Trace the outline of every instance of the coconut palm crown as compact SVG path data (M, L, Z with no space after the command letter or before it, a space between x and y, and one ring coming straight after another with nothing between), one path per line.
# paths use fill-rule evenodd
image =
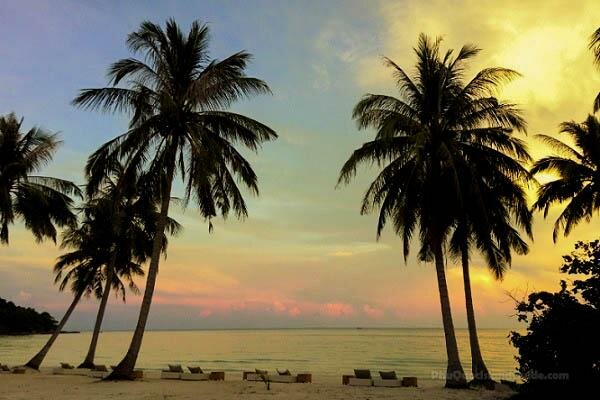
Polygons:
M107 167L116 159L126 159L133 168L145 171L150 187L160 202L160 212L140 315L129 349L125 357L113 372L111 378L127 379L131 376L139 352L152 298L160 256L162 236L166 223L174 178L181 178L184 188L183 205L193 201L212 229L211 220L219 214L225 217L232 211L239 217L247 216L247 208L239 184L245 186L251 193L258 194L257 177L251 165L237 149L238 144L256 152L263 142L275 139L277 135L271 128L249 117L227 110L235 101L271 92L266 83L259 79L247 76L245 70L251 58L249 53L242 51L220 60L211 59L208 52L209 35L207 26L197 21L193 22L188 33L184 34L174 20L169 19L164 27L148 21L142 23L138 30L128 35L127 44L130 50L142 58L126 58L112 64L108 72L110 87L82 90L73 103L84 108L115 112L126 112L131 118L128 130L102 146L90 156L86 168L92 193L95 184L105 176Z
M79 188L71 182L56 178L37 175L41 168L49 163L60 144L57 135L49 133L40 128L34 127L24 133L21 131L23 119L19 119L13 113L0 117L0 243L9 244L9 227L18 219L23 221L27 229L31 231L38 242L48 238L56 242L57 227L73 225L77 220L72 210L73 201L71 195L81 196Z
M399 98L387 95L366 94L354 108L353 115L360 129L376 128L375 138L354 151L341 169L339 183L348 183L355 175L359 164L376 165L382 169L367 190L363 199L361 213L367 213L379 208L377 231L378 238L389 221L402 240L405 258L409 255L411 241L416 232L420 242L419 258L426 261L435 260L448 355L447 386L461 387L466 384L456 345L444 270L444 249L452 232L461 224L477 235L467 234L489 259L503 259L499 246L510 246L510 242L498 240L498 234L515 229L510 225L492 226L492 220L508 220L530 232L530 215L521 185L531 177L522 163L529 158L525 145L512 132L525 132L526 125L517 106L495 98L497 86L518 76L517 72L503 68L486 68L477 73L472 80L464 82L466 62L479 53L479 49L468 44L455 54L451 51L442 54L440 49L441 39L432 40L422 34L415 49L417 57L416 72L412 77L390 59L385 58L386 65L392 68L400 93ZM495 196L501 190L504 197Z
M591 220L600 209L600 122L597 117L589 115L584 122L578 123L573 121L565 122L560 125L560 130L573 140L574 145L570 145L548 135L536 135L539 139L554 149L556 154L541 159L535 162L531 172L535 174L545 173L557 176L557 178L541 185L538 190L538 196L533 208L544 212L544 217L547 216L551 205L557 205L563 202L567 203L555 222L552 239L556 241L561 230L566 237L578 223Z

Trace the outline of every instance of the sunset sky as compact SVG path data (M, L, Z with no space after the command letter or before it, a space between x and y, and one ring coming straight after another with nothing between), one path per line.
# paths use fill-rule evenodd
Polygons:
M372 131L358 131L350 116L353 106L365 92L397 94L390 71L381 65L382 54L409 70L414 63L413 47L420 32L444 36L444 48L458 48L465 43L474 43L483 49L467 76L488 65L514 68L524 76L507 86L501 96L521 105L529 125L528 141L535 158L549 151L532 138L539 133L557 135L559 122L585 119L600 88L600 71L594 67L587 45L590 34L600 26L599 0L556 1L283 1L176 1L153 4L138 2L100 1L44 2L3 0L0 19L0 115L13 111L25 118L25 126L38 125L59 132L64 144L44 173L83 183L82 170L87 155L104 142L127 129L127 116L80 111L69 104L80 88L104 86L107 65L128 55L124 38L145 19L160 23L172 16L186 29L194 18L209 23L212 31L211 55L219 59L243 49L255 55L248 74L267 80L274 94L235 104L235 109L272 126L281 137L250 157L260 181L261 197L248 196L249 218L242 222L216 220L213 234L192 207L172 213L184 226L183 234L171 241L167 260L161 263L149 328L368 326L419 327L442 326L433 265L417 262L414 256L404 263L399 240L388 229L378 243L375 236L375 215L359 215L360 199L375 171L364 169L350 186L335 189L339 169L352 150L374 135ZM513 303L506 293L558 288L560 256L570 251L574 241L598 238L600 217L575 229L570 236L553 244L551 234L558 207L545 220L537 214L530 255L516 258L504 281L496 283L478 255L474 255L472 278L476 312L480 327L514 327ZM0 247L0 297L48 311L59 318L72 297L53 286L51 268L61 249L51 243L37 244L21 224L12 227L10 247ZM141 298L130 296L126 306L113 299L104 323L107 329L133 329ZM450 259L447 272L456 326L466 327L461 269ZM97 302L87 299L75 313L67 329L90 329Z

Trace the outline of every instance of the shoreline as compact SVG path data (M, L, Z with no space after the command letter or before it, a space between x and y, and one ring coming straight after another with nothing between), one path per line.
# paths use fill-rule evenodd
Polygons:
M184 399L203 398L219 400L272 399L309 400L324 399L344 399L352 400L401 398L410 399L450 400L459 399L505 399L514 394L507 386L500 385L493 391L482 389L470 389L460 390L443 388L443 381L435 380L419 380L419 388L390 388L345 386L341 385L341 377L337 379L320 376L313 376L313 383L270 384L271 390L267 390L264 383L243 381L240 373L227 373L224 381L191 382L160 379L160 371L146 370L144 378L136 381L115 382L110 380L106 382L83 376L52 375L51 368L42 368L39 372L28 370L26 374L21 375L0 373L1 399L30 400L45 400L49 398L98 400L117 397L122 400L163 399Z

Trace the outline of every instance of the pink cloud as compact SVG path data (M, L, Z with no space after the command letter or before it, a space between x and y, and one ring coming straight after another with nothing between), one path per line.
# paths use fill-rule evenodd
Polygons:
M350 316L354 314L354 309L352 305L344 303L326 303L321 306L321 313L328 316L335 317Z
M296 306L287 311L288 315L295 317L301 314L302 312L300 308Z
M384 310L365 304L362 309L362 310L368 317L378 319L376 318L381 318L384 314Z

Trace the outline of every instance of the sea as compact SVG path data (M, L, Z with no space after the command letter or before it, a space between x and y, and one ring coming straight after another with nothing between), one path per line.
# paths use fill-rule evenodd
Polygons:
M169 364L181 364L185 366L199 366L206 370L223 370L227 372L237 372L257 369L288 369L293 372L310 372L316 377L339 377L343 374L349 374L356 368L367 368L373 371L395 371L401 376L414 376L424 379L441 379L445 371L445 351L443 330L434 328L418 329L358 329L297 329L146 331L137 367L147 369L163 369ZM488 368L496 380L503 379L515 380L516 351L508 342L508 329L480 329L479 336L481 349ZM86 353L92 332L61 334L46 358L42 367L54 367L61 362L80 363ZM47 341L48 335L30 335L26 336L0 336L0 363L11 365L24 364ZM124 331L108 331L101 334L97 350L96 363L110 365L119 362L129 345L132 332ZM465 372L470 376L470 357L468 331L459 328L456 332L462 362Z

